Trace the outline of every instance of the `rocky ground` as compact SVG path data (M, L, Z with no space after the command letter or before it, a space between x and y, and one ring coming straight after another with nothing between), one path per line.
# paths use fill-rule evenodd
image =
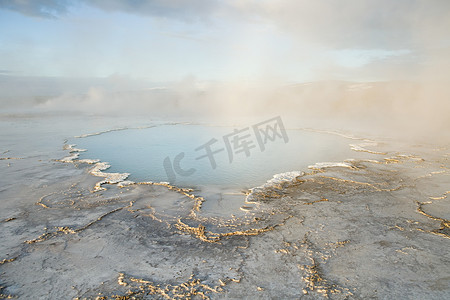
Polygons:
M7 130L2 133L1 175L0 196L0 298L41 299L324 299L450 299L450 195L449 150L425 145L401 146L384 145L382 158L375 160L354 160L340 166L319 166L306 170L291 181L282 181L242 194L242 205L254 210L230 212L229 217L214 216L201 210L209 202L195 191L162 184L105 184L95 191L95 185L102 179L89 173L95 165L76 161L64 162L56 160L69 155L60 142L70 132L79 132L80 128L68 130L54 129L41 136L31 120L19 123L15 120L1 123ZM27 135L19 135L27 127ZM24 145L22 150L13 145Z

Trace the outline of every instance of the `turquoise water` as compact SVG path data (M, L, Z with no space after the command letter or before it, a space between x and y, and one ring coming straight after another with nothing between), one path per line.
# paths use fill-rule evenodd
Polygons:
M336 162L355 157L358 153L351 151L349 146L350 140L336 135L300 130L286 129L284 137L280 130L265 141L262 148L252 127L235 127L179 124L175 125L161 125L144 129L131 129L109 132L77 139L73 141L80 148L88 149L79 158L99 159L112 165L108 172L124 172L131 173L129 179L135 181L167 181L182 187L216 186L236 188L249 188L263 184L275 174L296 170L306 170L308 166L318 162ZM205 145L215 140L211 145L211 151L220 151L213 155L215 169L206 153ZM231 152L228 148L224 138L227 134ZM241 137L237 144L233 143L234 136ZM177 155L179 159L179 169L174 165ZM240 134L233 134L235 130L243 130ZM180 153L185 153L182 159ZM244 146L247 142L248 149Z

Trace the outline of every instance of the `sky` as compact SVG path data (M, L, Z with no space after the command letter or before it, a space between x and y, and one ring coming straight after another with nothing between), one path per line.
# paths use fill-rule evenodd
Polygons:
M285 82L301 82L319 80L350 80L355 81L408 80L439 73L443 61L447 67L450 47L450 1L446 0L273 0L100 0L82 1L60 0L0 0L0 75L23 76L78 77L82 78L120 76L157 82L176 81L190 76L207 81L275 80Z

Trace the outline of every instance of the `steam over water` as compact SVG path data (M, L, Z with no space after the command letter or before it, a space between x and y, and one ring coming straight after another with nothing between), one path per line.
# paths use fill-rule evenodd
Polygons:
M239 1L121 0L108 1L0 0L0 299L304 299L308 300L389 299L450 300L450 0L243 0Z

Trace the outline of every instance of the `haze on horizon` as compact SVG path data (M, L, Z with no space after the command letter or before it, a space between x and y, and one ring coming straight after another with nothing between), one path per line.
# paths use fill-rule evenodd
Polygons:
M450 97L450 2L445 0L354 0L346 1L266 0L228 1L194 0L190 1L170 0L135 1L119 0L104 1L38 0L0 0L0 100L3 112L13 109L25 109L82 111L100 109L113 113L162 111L168 113L175 109L181 114L222 113L227 118L238 111L244 114L261 114L268 110L295 117L316 116L337 116L346 121L377 120L372 127L388 122L387 131L395 125L428 135L441 135L449 129ZM297 83L315 82L312 86Z

